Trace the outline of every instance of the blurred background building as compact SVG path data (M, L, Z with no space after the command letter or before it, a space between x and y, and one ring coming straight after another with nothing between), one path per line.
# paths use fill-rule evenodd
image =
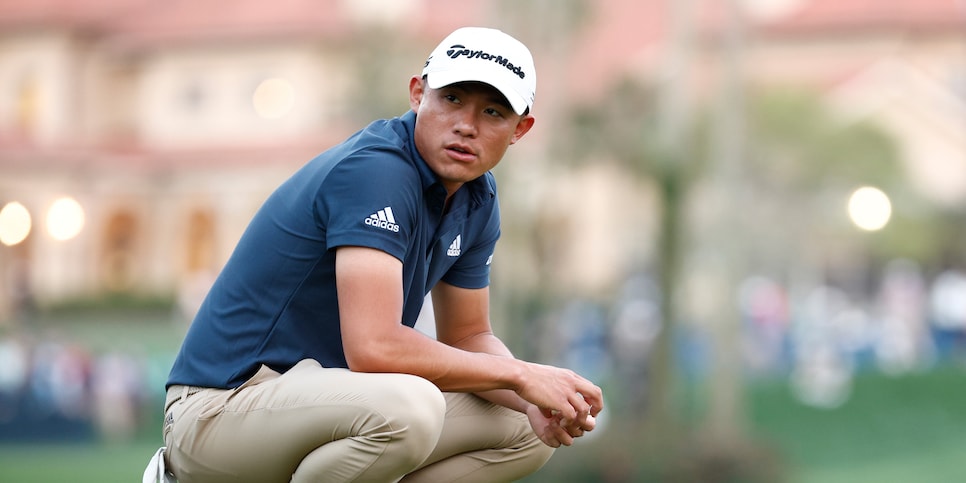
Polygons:
M629 260L646 259L653 207L641 186L627 185L621 173L591 167L578 177L556 167L547 147L561 141L555 133L569 104L599 102L622 77L659 77L668 42L666 10L661 3L613 0L580 6L579 19L554 20L556 4L536 2L517 8L507 2L465 1L457 8L432 0L399 1L157 2L144 0L10 1L0 3L0 201L24 206L32 224L25 238L4 246L0 313L9 317L17 299L28 296L41 305L115 290L172 295L202 283L221 267L251 215L268 193L308 158L365 124L367 113L394 115L405 110L405 81L434 42L455 26L480 23L501 25L534 46L541 68L538 131L506 167L507 176L525 186L505 189L528 215L542 215L560 240L554 262L565 281L589 288L614 285ZM754 85L812 87L842 116L856 120L872 119L895 137L911 187L939 206L956 207L966 202L963 5L958 0L894 1L885 8L877 1L786 0L747 3L749 28L754 40L744 52ZM686 83L697 100L715 93L712 57L722 24L721 10L698 2L695 17L697 67L691 77L665 80ZM53 202L65 198L78 204L57 220ZM72 224L77 228L57 240L51 225ZM376 110L373 99L387 100Z

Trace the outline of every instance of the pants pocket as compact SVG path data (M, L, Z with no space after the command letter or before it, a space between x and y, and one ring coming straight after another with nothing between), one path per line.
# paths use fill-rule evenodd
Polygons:
M199 415L199 419L208 419L222 413L225 409L228 403L234 396L247 389L271 380L278 378L281 374L262 364L260 368L254 375L239 386L231 390L221 391L206 398L202 409Z

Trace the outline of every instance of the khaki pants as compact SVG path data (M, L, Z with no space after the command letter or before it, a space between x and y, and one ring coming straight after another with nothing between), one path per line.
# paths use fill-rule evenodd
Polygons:
M173 386L168 390L163 431L169 468L181 483L254 482L393 482L403 479L408 482L490 482L513 481L540 469L554 451L539 441L531 429L526 416L467 393L442 393L429 381L412 375L355 373L344 369L323 368L314 360L304 360L282 375L264 366L256 375L234 390Z

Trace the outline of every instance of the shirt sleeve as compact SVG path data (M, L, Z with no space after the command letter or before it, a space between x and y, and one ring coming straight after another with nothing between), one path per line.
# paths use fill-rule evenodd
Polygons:
M462 252L459 258L443 276L442 280L449 284L463 288L475 289L487 287L490 282L490 267L492 262L496 244L500 236L500 214L498 202L495 198L489 209L473 214L485 219L478 234L472 238L476 240L472 245L462 248Z
M402 155L391 150L375 150L371 152L357 153L342 161L329 173L316 196L316 222L326 235L326 249L332 249L342 246L359 246L379 249L403 261L413 234L421 184L416 172Z

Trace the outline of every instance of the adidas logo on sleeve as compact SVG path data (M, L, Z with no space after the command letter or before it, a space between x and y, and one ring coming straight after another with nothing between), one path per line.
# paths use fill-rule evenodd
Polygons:
M447 255L451 257L458 257L461 252L461 236L459 233L447 250Z
M375 213L372 214L364 220L364 224L395 232L399 232L399 225L397 225L391 207L388 206L383 209L379 210Z

